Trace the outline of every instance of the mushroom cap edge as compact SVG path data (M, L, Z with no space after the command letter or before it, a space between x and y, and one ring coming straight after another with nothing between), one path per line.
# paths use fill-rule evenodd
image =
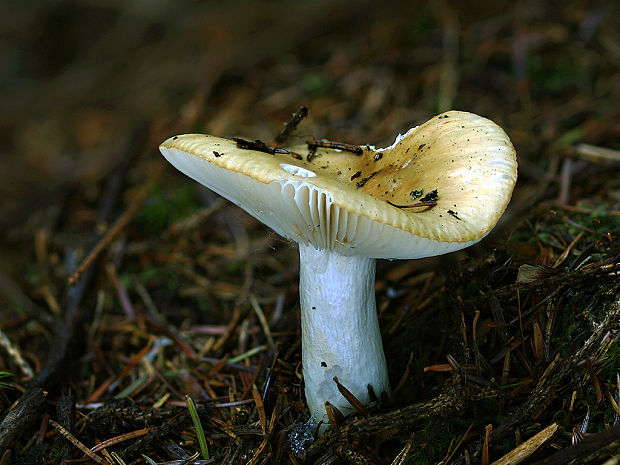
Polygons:
M466 112L450 111L410 130L389 148L376 150L364 146L362 156L330 149L319 149L311 162L295 158L296 154L306 154L306 145L290 147L290 153L269 153L238 148L234 141L207 135L193 134L171 137L160 146L163 155L180 171L235 203L283 236L298 242L309 243L319 249L333 250L344 255L364 255L376 258L420 258L459 250L479 241L493 228L509 202L517 175L515 151L508 137L500 127L488 119ZM400 208L394 205L414 204L413 192L430 193L435 188L438 193L437 205L430 208Z

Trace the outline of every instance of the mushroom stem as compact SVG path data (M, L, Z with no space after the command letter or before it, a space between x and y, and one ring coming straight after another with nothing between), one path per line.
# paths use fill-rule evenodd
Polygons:
M334 377L363 403L367 404L370 400L368 385L372 387L378 397L384 392L389 393L389 383L375 303L375 259L361 256L346 256L300 243L300 295L302 338L302 356L306 398L314 422L328 422L324 402L328 401L346 415L352 413L354 409L338 390Z

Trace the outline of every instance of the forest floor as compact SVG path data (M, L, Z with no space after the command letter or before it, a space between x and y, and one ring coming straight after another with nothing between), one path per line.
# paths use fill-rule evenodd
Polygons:
M78 463L365 464L616 463L620 448L620 343L620 32L615 2L457 2L327 2L198 2L162 0L154 3L69 1L16 4L2 14L0 145L0 436L0 464ZM519 177L510 206L493 233L471 249L438 258L377 263L377 304L394 396L364 417L355 414L315 441L294 439L308 416L303 393L296 247L229 203L180 174L159 155L158 144L172 135L193 132L271 141L300 106L310 108L294 137L389 146L397 135L450 108L487 116L505 129L518 152ZM202 430L193 422L187 395L196 406Z

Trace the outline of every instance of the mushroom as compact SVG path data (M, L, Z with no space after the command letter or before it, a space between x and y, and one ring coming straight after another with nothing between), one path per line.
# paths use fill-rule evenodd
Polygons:
M466 112L448 111L398 137L391 147L377 150L370 146L355 146L345 150L312 144L274 150L259 141L250 142L193 134L172 137L159 146L164 157L182 172L236 204L283 236L298 243L300 256L300 294L303 371L307 403L315 423L327 422L325 402L329 402L345 415L354 410L339 390L339 383L364 404L370 403L373 394L391 393L375 303L375 259L414 259L444 254L465 248L480 241L496 224L509 202L517 176L517 166L514 148L505 132L491 120Z

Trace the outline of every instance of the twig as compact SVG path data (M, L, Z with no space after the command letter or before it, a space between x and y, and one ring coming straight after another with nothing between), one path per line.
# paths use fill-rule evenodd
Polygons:
M449 454L441 463L445 465L447 465L451 460L454 455L467 438L470 432L474 425L472 422L468 428L459 441Z
M559 208L568 211L585 214L589 215L595 213L595 209L575 206L569 205L560 205L553 208ZM620 210L607 210L605 213L612 216L620 216Z
M308 107L302 106L299 111L293 114L282 130L275 138L275 144L281 144L287 140L291 133L293 133L302 120L308 115Z
M362 147L358 145L338 142L331 141L324 139L319 140L309 141L308 140L307 144L310 150L315 150L320 147L321 148L326 148L343 151L350 152L356 155L362 155L363 151Z
M444 384L444 392L427 402L414 404L392 412L371 416L367 418L357 417L350 418L336 430L330 429L314 443L307 453L317 456L323 451L334 449L339 446L356 442L361 444L380 437L389 437L393 434L401 434L410 432L417 423L432 416L446 417L460 411L468 404L480 400L497 397L497 391L490 389L486 389L474 391L473 388L462 386L457 376Z
M554 274L529 282L510 284L495 290L493 293L498 299L513 298L518 291L527 291L536 290L540 292L547 292L553 288L552 295L547 296L545 302L557 295L559 286L565 287L566 285L575 286L579 284L583 281L596 279L602 282L607 279L615 281L618 277L614 275L620 271L620 263L613 263L603 266L595 266L583 267L578 270L565 273ZM463 306L474 306L479 302L488 299L487 293L463 301ZM540 302L531 307L528 311L545 304ZM513 324L519 319L517 318L508 323Z
M271 147L266 144L260 140L250 141L240 138L232 138L236 142L236 146L241 149L258 151L267 153L273 155L277 153L284 154L289 154L290 152L286 149L275 147Z
M45 403L45 395L42 389L38 388L33 390L30 390L23 394L16 405L8 412L0 424L0 455L4 454L5 450L9 447L13 446L18 437L24 434L38 419L38 413Z

